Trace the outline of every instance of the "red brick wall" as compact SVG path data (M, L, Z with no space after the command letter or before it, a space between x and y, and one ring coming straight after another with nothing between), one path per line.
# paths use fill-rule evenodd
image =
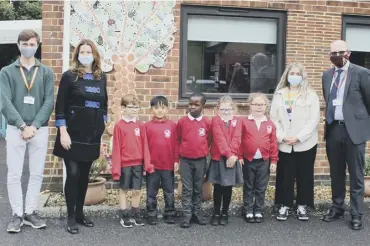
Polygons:
M326 69L331 66L328 56L330 42L341 38L341 32L342 14L365 15L370 15L370 3L351 1L308 1L304 0L288 1L263 0L259 1L208 1L184 0L188 4L227 6L250 8L278 10L288 10L286 42L286 62L299 61L306 67L309 77L309 82L321 97L321 73ZM176 40L173 48L167 58L164 68L160 69L151 69L145 74L136 74L137 92L142 100L144 107L144 114L141 120L148 120L150 116L147 105L152 95L159 92L167 94L172 106L170 111L172 119L176 119L185 114L185 109L177 106L179 83L179 57L180 23L180 8L181 2L178 2L174 11L176 26L178 31L175 35ZM56 74L55 90L56 92L62 70L62 63L63 11L63 1L43 1L43 40L42 59L45 64L51 66ZM321 123L320 128L321 134L318 153L316 158L315 173L319 175L329 173L328 165L322 136L323 128ZM49 175L53 166L51 153L55 136L54 115L49 125L52 126L45 174ZM110 76L109 89L109 97L114 94L113 82L113 76ZM206 115L214 115L213 108L206 108ZM241 114L246 113L246 107L241 107ZM61 163L57 164L60 173ZM48 176L44 182L49 182Z

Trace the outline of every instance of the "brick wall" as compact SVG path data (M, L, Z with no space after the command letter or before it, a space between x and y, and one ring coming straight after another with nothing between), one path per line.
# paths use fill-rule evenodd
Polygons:
M196 1L186 0L184 3L202 5L231 6L235 7L278 10L288 10L286 41L286 62L299 61L306 67L309 77L309 82L321 97L321 73L326 69L331 66L328 56L330 42L341 38L341 28L342 14L365 15L370 15L370 3L351 1L308 1L304 0L286 1L265 0L257 1ZM167 94L171 104L170 114L172 119L176 120L185 114L185 109L177 106L179 83L179 68L180 8L181 2L178 2L174 11L176 26L178 31L175 35L176 40L173 48L169 54L164 69L151 69L145 74L136 74L137 92L143 102L144 108L144 113L141 120L148 120L150 116L147 106L152 94L163 93ZM63 1L43 1L43 40L42 59L45 64L51 66L56 74L55 91L56 93L62 70L62 63L63 11ZM316 159L315 170L317 181L328 180L329 170L322 136L324 124L320 124L320 142ZM51 153L56 131L54 127L54 117L52 115L49 145L49 152L45 172L46 176L45 183L61 184L61 162L56 162L57 174L58 178L53 178L50 183L50 177L54 166L53 162L54 158ZM113 96L114 90L113 86L114 81L111 73L109 84L109 96ZM213 108L206 108L206 115L214 115ZM246 114L247 108L241 106L240 114Z

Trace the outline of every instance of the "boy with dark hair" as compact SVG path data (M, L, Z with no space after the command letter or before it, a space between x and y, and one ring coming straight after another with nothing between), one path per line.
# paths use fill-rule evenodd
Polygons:
M157 196L160 185L162 188L165 202L164 219L165 223L172 224L174 223L175 208L174 205L174 171L177 171L178 167L178 157L176 133L176 123L167 118L168 110L168 101L166 97L162 96L156 96L150 101L151 111L153 115L153 119L145 124L145 127L148 144L151 157L151 162L154 166L155 171L151 174L147 174L147 180L146 184L147 188L147 217L148 224L153 225L157 224Z
M206 101L205 95L201 93L193 93L189 99L188 109L189 113L178 121L177 128L177 135L179 143L180 169L182 184L182 194L183 220L180 226L184 228L189 228L191 220L201 225L205 225L206 221L201 214L202 190L202 186L206 169L207 157L209 153L209 146L211 135L211 125L209 120L203 116L202 112Z
M120 180L120 203L121 217L120 222L123 227L128 228L133 227L133 225L140 226L143 224L139 211L143 171L150 173L154 171L153 167L150 163L150 155L147 140L145 133L144 125L141 121L137 120L138 113L140 109L140 101L135 95L127 94L121 100L121 105L123 109L123 115L121 120L117 122L114 128L112 158L112 176L114 180ZM127 209L127 192L132 189L132 205L131 214ZM143 162L144 164L144 171L143 168Z

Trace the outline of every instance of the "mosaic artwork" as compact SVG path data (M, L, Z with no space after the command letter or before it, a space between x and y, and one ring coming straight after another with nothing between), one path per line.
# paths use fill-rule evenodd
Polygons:
M111 1L71 0L71 44L74 48L80 40L85 38L93 40L96 44L102 57L102 68L104 72L111 72L114 68L115 84L114 83L115 91L112 101L110 123L107 129L109 134L113 133L114 122L118 121L120 117L120 100L121 96L127 93L132 93L136 94L135 87L135 70L145 74L151 66L158 68L163 67L168 53L172 49L174 41L173 34L177 31L174 22L173 10L176 4L176 0L159 0Z

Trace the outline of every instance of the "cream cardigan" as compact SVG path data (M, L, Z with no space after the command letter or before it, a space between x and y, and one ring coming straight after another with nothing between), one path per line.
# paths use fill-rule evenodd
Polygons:
M305 98L299 93L293 105L292 116L292 120L289 122L288 114L284 102L283 94L288 91L288 88L283 88L276 92L273 98L271 106L270 115L271 118L275 124L277 129L276 131L279 144L279 150L287 153L291 153L293 148L295 152L307 151L318 143L318 126L320 119L320 106L319 99L314 90L310 89L306 98ZM283 138L288 137L298 137L299 142L292 146L283 142Z

